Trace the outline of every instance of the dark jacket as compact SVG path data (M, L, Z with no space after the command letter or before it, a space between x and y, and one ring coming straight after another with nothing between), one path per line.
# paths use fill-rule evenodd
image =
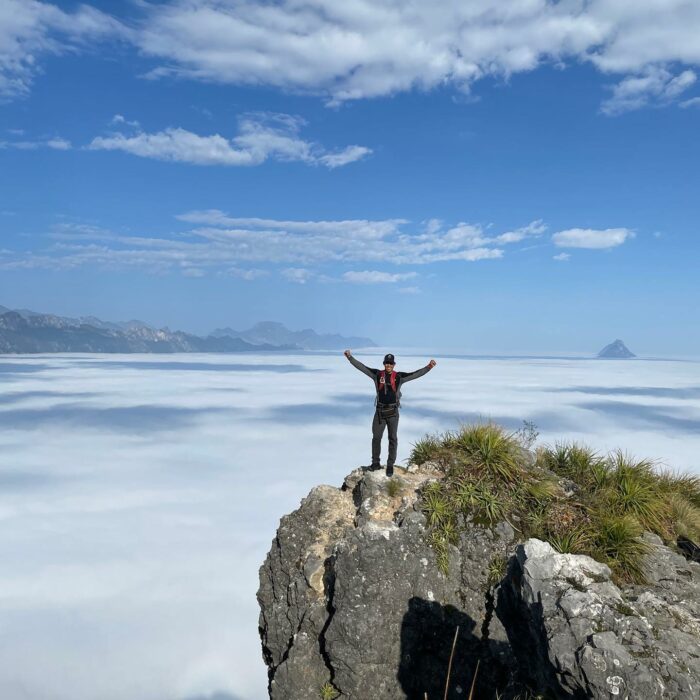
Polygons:
M431 370L431 368L429 364L422 368L412 372L396 372L396 390L395 394L391 387L388 373L386 376L386 380L383 384L380 382L381 376L385 373L384 369L369 368L351 355L348 359L352 365L372 379L375 384L375 388L377 392L377 403L400 403L400 399L401 395L400 388L403 383L421 377Z

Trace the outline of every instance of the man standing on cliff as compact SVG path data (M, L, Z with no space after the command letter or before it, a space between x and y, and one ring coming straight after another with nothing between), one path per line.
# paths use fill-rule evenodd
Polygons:
M389 449L386 470L387 476L392 476L396 458L398 441L397 436L401 393L400 388L403 383L423 376L436 365L435 359L431 359L427 366L413 372L394 372L395 360L393 353L385 355L383 362L384 370L369 368L353 357L350 350L346 350L344 354L353 366L371 378L375 384L377 394L376 401L376 408L372 424L372 459L371 470L381 469L380 462L381 442L385 427L388 427Z

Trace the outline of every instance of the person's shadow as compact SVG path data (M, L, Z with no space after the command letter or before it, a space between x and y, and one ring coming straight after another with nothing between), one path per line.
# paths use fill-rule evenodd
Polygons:
M409 700L426 700L443 700L450 657L456 630L459 627L451 669L449 689L447 697L454 700L468 698L478 662L479 666L473 698L480 700L497 697L496 693L507 685L506 671L494 653L494 642L483 641L474 635L475 621L469 616L452 606L413 597L409 600L408 609L404 615L401 630L401 660L398 673L398 679L401 688Z

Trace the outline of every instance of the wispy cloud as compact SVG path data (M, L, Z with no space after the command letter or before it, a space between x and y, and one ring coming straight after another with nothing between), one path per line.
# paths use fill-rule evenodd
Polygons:
M687 89L696 82L697 76L693 70L685 70L676 75L662 67L652 66L646 68L642 74L630 76L625 78L612 88L612 96L603 102L600 110L606 115L616 115L643 107L651 103L660 104L666 104L675 100Z
M343 281L359 284L379 284L396 283L417 277L417 273L413 272L403 273L391 273L373 270L368 270L364 271L347 271L342 276Z
M83 223L60 223L47 234L53 243L46 248L29 253L17 254L0 265L2 269L32 268L36 267L66 269L87 266L116 269L141 268L154 273L190 270L211 270L250 279L271 267L279 266L285 279L297 282L341 280L356 283L404 281L416 273L395 273L370 268L342 277L342 268L361 265L424 265L448 261L475 261L502 258L506 245L514 245L528 237L539 237L545 228L541 221L534 222L514 231L491 233L480 225L464 223L449 226L435 219L415 227L406 219L313 221L231 217L220 210L189 211L176 217L193 227L172 237L125 235ZM323 270L324 266L342 267L340 271L330 274Z
M88 148L92 150L119 150L141 157L200 165L243 166L259 165L269 159L302 162L311 165L321 165L331 168L340 167L364 158L372 152L370 148L356 145L348 146L336 151L329 151L318 143L301 139L299 132L306 122L298 117L284 114L257 113L243 116L239 121L238 135L230 139L218 134L202 136L180 128L170 128L154 133L147 133L139 130L135 133L115 133L94 138ZM122 116L117 123L138 127L138 122L127 122Z
M449 228L433 219L418 230L406 231L407 220L400 219L381 220L307 221L282 221L266 219L230 217L218 210L189 211L178 218L191 223L201 223L205 226L193 229L192 233L218 244L235 247L243 253L256 259L298 263L359 262L387 262L391 264L424 264L449 260L477 260L499 258L503 256L503 245L531 236L540 236L545 226L540 222L535 222L514 232L490 236L480 225L461 223Z
M536 220L524 227L497 235L494 239L496 242L504 244L519 242L527 238L540 236L542 234L546 231L546 226L542 220Z
M232 267L225 271L230 275L247 281L251 281L269 276L269 271L255 268L250 268L248 269L236 267Z
M114 125L122 125L131 127L136 128L140 128L140 123L136 120L130 120L126 119L123 115L119 114L115 114L111 119L110 123Z
M320 221L303 220L299 221L289 220L280 220L252 217L233 217L218 209L194 210L175 216L178 220L189 223L222 228L281 229L295 233L333 233L357 236L364 238L382 238L395 232L401 225L410 223L405 219L367 220L363 219Z
M289 281L300 284L304 284L313 278L314 274L312 271L305 268L287 268L282 271L282 275Z
M553 259L557 261L568 261L571 257L570 253L563 252L553 256Z
M596 249L605 249L618 246L634 236L634 232L626 228L613 228L601 230L575 228L558 232L552 235L552 239L556 246L561 247Z
M204 277L206 273L203 269L199 268L195 268L183 266L181 270L182 274L187 277L197 278L200 277Z
M304 284L310 282L344 282L352 284L397 284L415 278L418 274L415 270L397 271L398 266L422 266L451 261L475 262L502 258L508 246L522 248L532 239L539 239L547 229L540 219L515 230L494 233L493 227L463 222L451 226L438 219L431 219L416 226L404 219L368 220L281 220L231 216L220 210L199 210L182 213L177 218L191 227L170 237L126 235L90 224L61 222L46 234L51 243L42 249L9 255L0 264L0 269L42 268L71 269L86 266L118 270L138 268L157 274L175 271L192 277L207 272L230 275L246 280L254 280L269 274L279 274L289 281ZM571 229L555 233L551 239L558 247L607 248L619 245L635 234L629 228L604 229Z
M65 151L72 148L71 142L66 139L59 137L35 140L0 141L0 149L35 150L48 148L48 149Z
M678 105L682 108L695 107L700 107L700 97L696 97L689 99L682 102Z

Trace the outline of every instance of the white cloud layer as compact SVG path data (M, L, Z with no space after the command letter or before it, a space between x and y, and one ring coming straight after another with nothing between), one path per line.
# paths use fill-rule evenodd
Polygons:
M626 228L613 228L601 230L575 228L558 232L552 235L552 239L556 246L561 247L596 249L604 249L618 246L634 236L634 232Z
M269 159L302 162L311 165L323 165L329 168L340 167L361 159L371 153L371 149L363 146L352 145L335 152L329 152L318 144L303 139L298 135L305 122L298 117L284 114L256 113L239 119L239 134L230 140L218 134L202 136L180 128L170 128L154 133L139 131L135 133L118 133L94 138L88 148L92 150L119 150L141 157L200 165L243 166L258 165ZM120 115L115 115L115 123L138 127L138 122L128 122Z
M256 700L267 697L267 677L258 636L257 575L283 514L295 509L313 486L323 482L340 486L346 473L369 458L373 386L338 353L332 355L266 354L144 356L55 356L5 358L0 369L4 397L0 405L0 523L2 627L5 638L0 666L0 697L4 700L129 700L227 697ZM661 458L672 467L697 470L700 445L697 363L637 359L634 363L564 359L465 359L438 356L438 366L427 376L406 386L399 436L398 465L410 454L411 444L428 432L456 429L460 423L491 417L515 430L524 418L536 422L542 443L577 440L603 452L619 447L640 458ZM399 369L409 371L424 365L431 354L413 356L394 347ZM375 367L385 349L358 358ZM363 330L339 326L337 332L359 333Z
M467 92L475 81L486 76L506 77L515 73L532 70L544 63L562 65L567 61L589 62L604 72L644 77L673 63L689 66L700 64L700 4L691 0L639 0L630 3L617 0L503 0L497 3L486 0L447 0L437 4L411 0L357 0L341 3L331 0L287 0L262 4L253 0L181 0L153 6L136 39L143 53L162 61L150 76L173 76L240 84L259 84L323 94L332 102L386 95L415 88L428 89L447 83ZM683 72L671 80L687 81L689 73ZM634 101L639 107L655 95L650 89L646 101ZM662 88L658 97L665 99L671 96ZM619 89L624 93L632 86L623 83Z

